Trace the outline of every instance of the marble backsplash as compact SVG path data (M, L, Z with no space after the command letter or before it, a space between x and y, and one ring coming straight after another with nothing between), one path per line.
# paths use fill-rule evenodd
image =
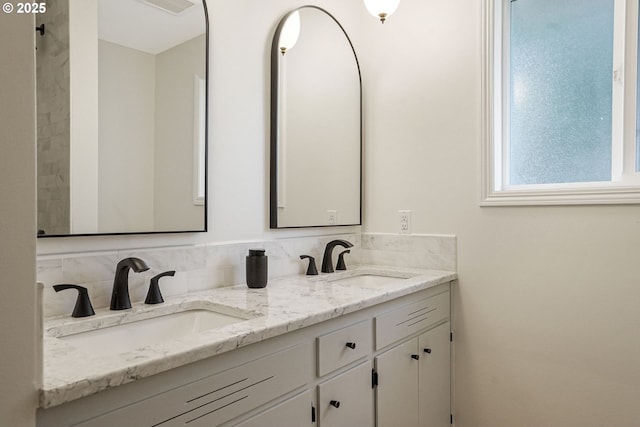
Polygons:
M221 243L193 246L98 252L39 256L37 262L37 280L44 284L43 296L43 317L67 315L73 310L77 293L72 291L54 292L52 285L64 283L86 286L95 309L109 306L116 264L120 259L133 256L143 259L151 269L141 273L129 272L130 294L132 302L140 302L145 299L151 277L168 270L176 270L175 276L161 279L160 284L163 295L170 296L245 283L245 259L249 248L264 248L269 259L269 278L305 273L308 260L300 260L299 255L306 254L315 257L318 271L321 265L324 248L327 242L335 238L346 239L355 245L345 258L347 265L369 264L402 266L454 271L456 266L456 240L454 236L419 235L400 235L363 233L357 234L309 237L247 242ZM337 247L334 253L334 263L342 247Z
M425 268L437 270L456 271L457 265L457 256L456 237L451 235L406 235L371 233L362 233L361 238L361 260L363 264L388 265L403 267Z

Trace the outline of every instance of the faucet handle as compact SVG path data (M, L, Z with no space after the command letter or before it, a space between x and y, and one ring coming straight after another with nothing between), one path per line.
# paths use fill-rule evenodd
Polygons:
M164 302L159 286L159 282L160 278L167 276L174 276L176 271L172 270L161 273L151 278L150 283L149 289L145 300L145 304L156 304Z
M345 250L339 254L336 270L347 270L346 265L344 259L344 255L350 253L350 250Z
M95 312L90 301L88 293L87 288L82 286L70 284L60 284L52 286L57 293L58 292L69 289L74 289L78 291L78 294L74 309L72 313L72 317L76 318L92 316Z
M307 255L302 255L301 254L300 259L305 259L305 258L309 259L308 269L307 267L306 275L318 275L318 273L315 262L315 258L311 256Z

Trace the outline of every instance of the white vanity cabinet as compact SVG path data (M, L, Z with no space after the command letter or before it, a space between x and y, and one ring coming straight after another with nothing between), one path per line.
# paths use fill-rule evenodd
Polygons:
M38 410L37 427L173 427L177 426L204 427L399 427L444 427L450 420L450 399L449 284L447 283L388 301L209 358L47 409Z
M423 427L442 427L451 425L450 398L450 301L448 289L440 293L419 299L376 316L376 349L382 351L374 357L378 379L376 393L376 414L378 427L414 426Z
M181 426L206 427L223 423L305 384L310 366L306 344L299 344L292 347L225 371L165 392L151 398L142 400L117 410L78 424L81 427L144 426L149 425L167 427Z
M314 392L308 391L313 380L314 362L313 341L298 334L291 339L285 335L174 369L45 410L38 410L36 426L41 427L173 427L181 426L210 427L225 425L273 408L269 416L277 426L276 420L285 418L296 425L305 426L311 418L311 409L315 402ZM299 399L284 402L303 392Z

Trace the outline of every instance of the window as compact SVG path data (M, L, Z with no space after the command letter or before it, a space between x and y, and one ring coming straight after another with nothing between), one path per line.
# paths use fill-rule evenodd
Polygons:
M485 15L483 65L483 156L482 205L553 204L640 203L640 155L636 111L637 88L638 0L484 0Z

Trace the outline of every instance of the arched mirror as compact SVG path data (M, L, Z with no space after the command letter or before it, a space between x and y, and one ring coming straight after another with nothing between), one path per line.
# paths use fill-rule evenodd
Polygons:
M352 225L361 225L361 82L359 65L353 46L344 29L332 15L317 6L305 6L289 12L279 23L274 36L271 53L271 128L270 227L277 228Z
M208 25L206 3L201 0L61 0L48 3L46 14L37 15L37 26L44 24L44 34L36 36L38 148L38 228L40 237L79 235L186 232L206 231L207 80L208 74Z

